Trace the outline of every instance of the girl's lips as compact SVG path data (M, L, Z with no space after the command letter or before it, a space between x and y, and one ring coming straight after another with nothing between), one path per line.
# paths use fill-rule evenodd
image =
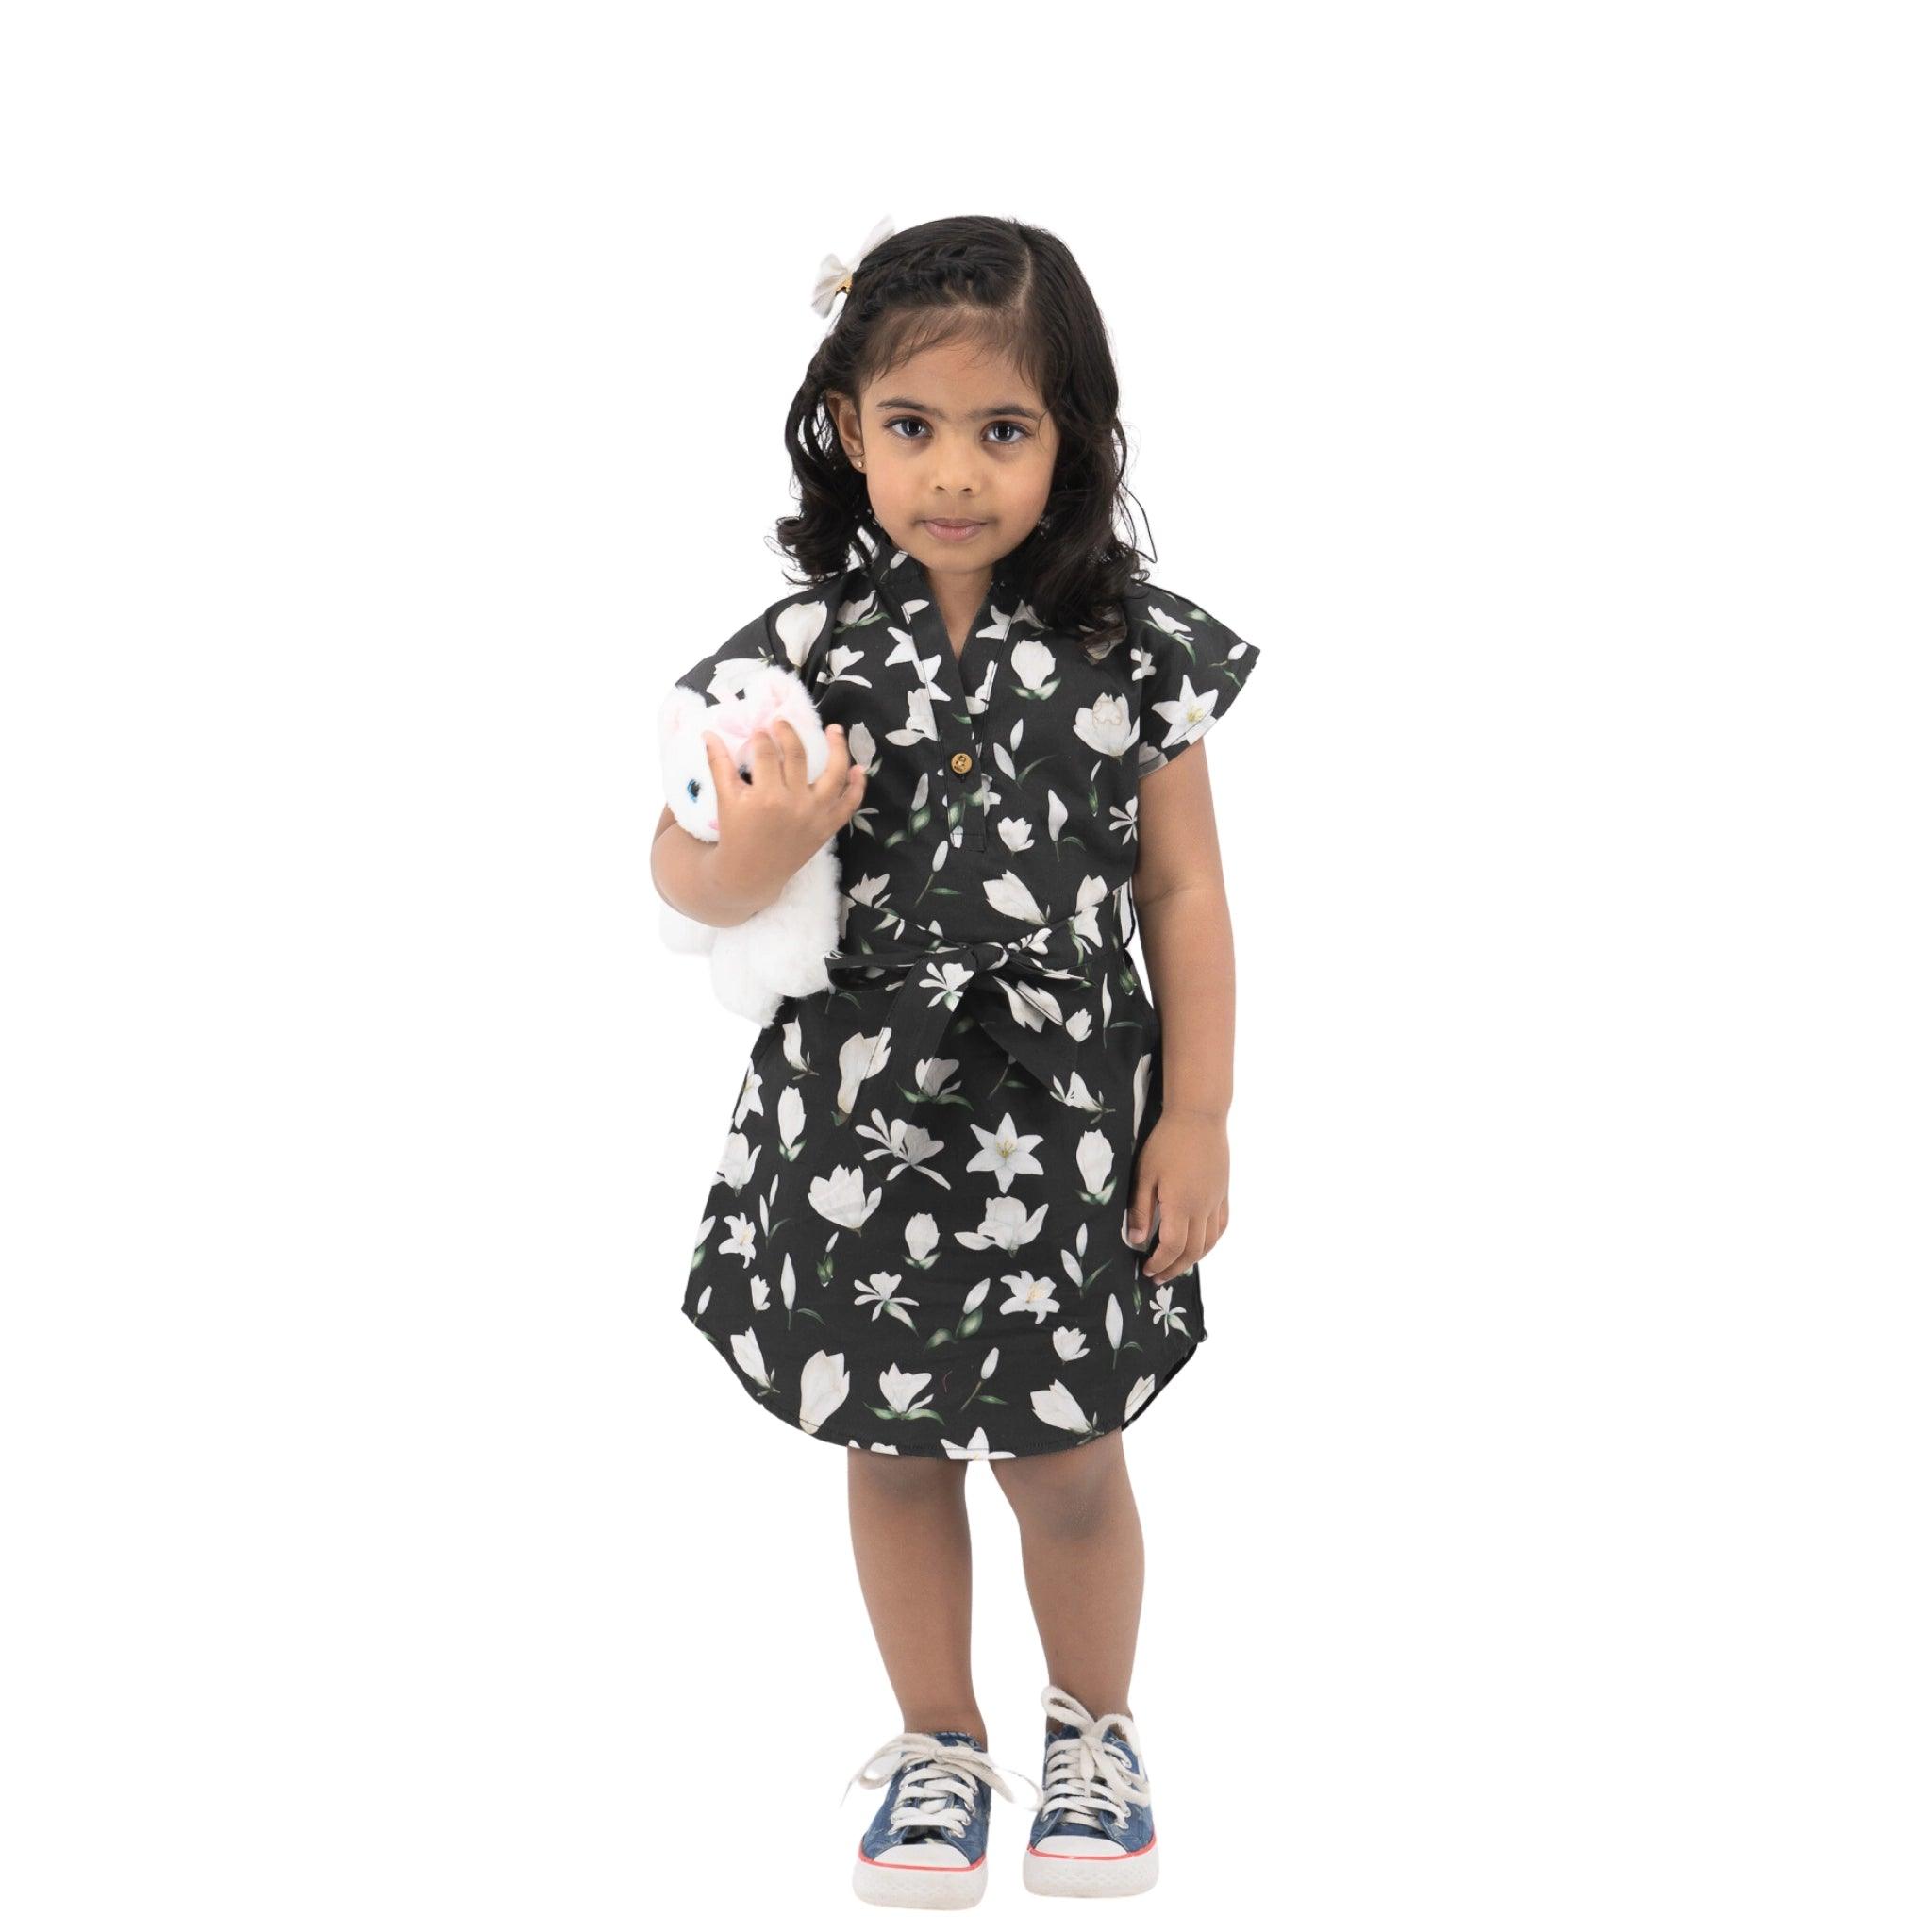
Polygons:
M925 526L936 535L947 541L960 541L968 540L978 533L985 526L984 522L974 522L962 523L927 519Z

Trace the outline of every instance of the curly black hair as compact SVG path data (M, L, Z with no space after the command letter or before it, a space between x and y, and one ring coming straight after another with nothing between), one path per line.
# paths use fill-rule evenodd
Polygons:
M872 513L864 476L845 456L826 397L832 392L858 398L867 384L926 348L962 339L1007 357L1034 383L1060 437L1050 494L1041 521L1010 559L1024 574L1034 610L1049 628L1106 635L1120 625L1120 600L1147 575L1142 553L1116 531L1125 505L1126 439L1118 416L1119 386L1104 321L1082 272L1066 245L1051 232L1009 219L962 216L938 219L888 237L864 255L834 325L815 351L788 415L785 434L801 508L776 523L777 541L812 583L850 569L862 527L874 549L894 547Z

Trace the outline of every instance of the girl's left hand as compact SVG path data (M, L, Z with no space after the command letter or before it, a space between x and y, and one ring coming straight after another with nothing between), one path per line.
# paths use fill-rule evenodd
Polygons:
M1142 1265L1142 1273L1160 1284L1191 1268L1218 1241L1228 1220L1229 1154L1225 1117L1164 1110L1143 1142L1137 1160L1127 1228L1127 1239L1136 1245L1145 1241L1158 1203L1158 1241Z

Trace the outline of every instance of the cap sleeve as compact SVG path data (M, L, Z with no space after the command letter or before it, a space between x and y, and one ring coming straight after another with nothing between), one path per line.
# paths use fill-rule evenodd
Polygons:
M815 697L823 682L833 633L836 587L829 585L782 599L678 675L672 682L692 688L713 704L738 693L747 674L768 664L777 664L794 671Z
M1224 716L1240 694L1258 657L1258 648L1187 598L1150 586L1128 605L1130 619L1129 654L1137 699L1139 775L1144 776L1165 765L1203 737Z

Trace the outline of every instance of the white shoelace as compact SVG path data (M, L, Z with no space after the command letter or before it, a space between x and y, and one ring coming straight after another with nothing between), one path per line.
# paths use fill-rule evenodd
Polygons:
M927 1733L904 1732L874 1753L849 1780L843 1795L848 1796L855 1783L869 1788L888 1785L903 1765L908 1768L888 1823L894 1831L926 1825L958 1838L969 1825L976 1797L975 1780L982 1780L1009 1802L1018 1802L1004 1779L1010 1775L1039 1793L1041 1788L1022 1774L996 1766L986 1753L966 1744L946 1742Z
M1071 1733L1047 1740L1046 1782L1041 1811L1061 1810L1068 1821L1105 1830L1104 1811L1119 1824L1127 1823L1127 1806L1151 1804L1151 1788L1143 1772L1136 1771L1119 1741L1105 1735L1110 1727L1118 1727L1138 1758L1142 1754L1140 1738L1131 1719L1120 1711L1095 1717L1075 1698L1053 1686L1041 1698L1047 1717L1074 1727Z

